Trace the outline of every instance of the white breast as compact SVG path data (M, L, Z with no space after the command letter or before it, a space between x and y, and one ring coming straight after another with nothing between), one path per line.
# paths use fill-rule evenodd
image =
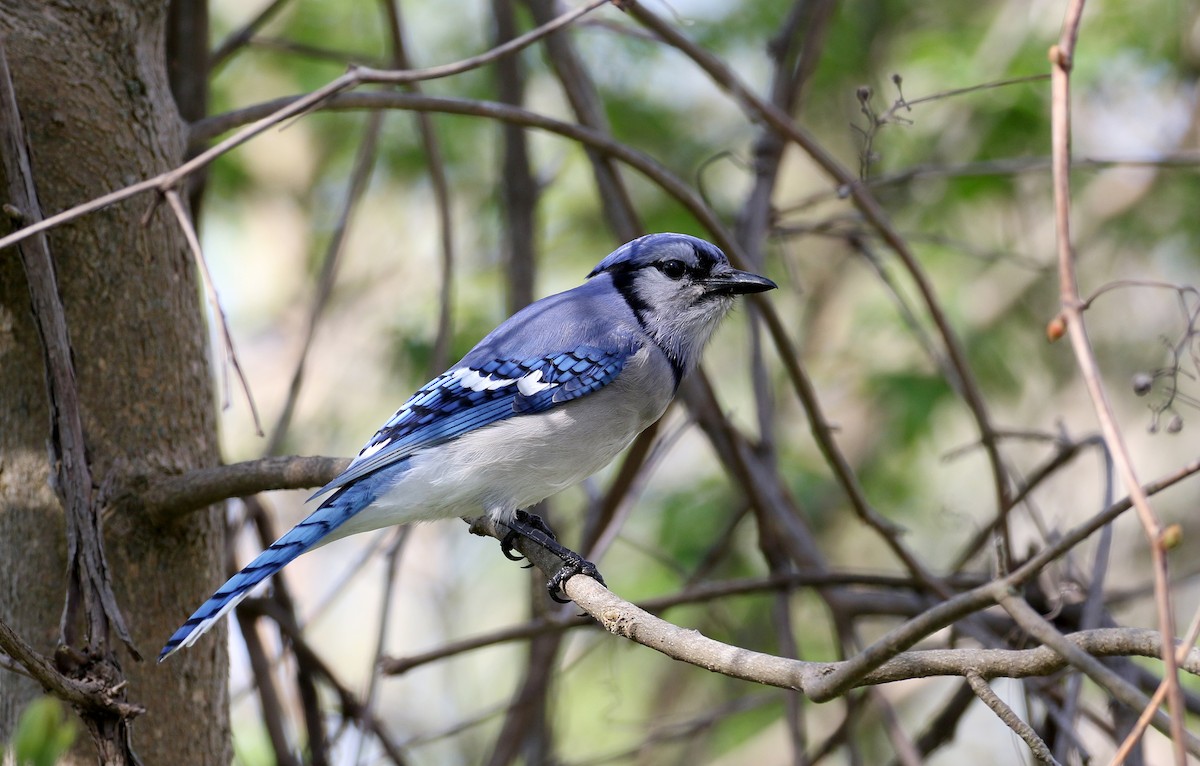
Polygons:
M671 398L673 378L668 364L656 350L644 349L630 358L618 379L601 390L538 414L516 416L468 433L449 443L415 454L397 485L338 528L325 542L356 533L402 523L492 513L506 521L517 510L527 508L565 488L578 483L607 465L643 430L661 416Z

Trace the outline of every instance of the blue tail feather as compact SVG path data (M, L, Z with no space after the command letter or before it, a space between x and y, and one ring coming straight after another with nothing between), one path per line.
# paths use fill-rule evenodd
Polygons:
M162 661L180 648L191 645L217 621L251 593L253 588L318 543L354 515L374 501L378 495L378 483L367 478L344 488L329 498L304 520L281 537L223 585L171 636L161 651L158 660Z

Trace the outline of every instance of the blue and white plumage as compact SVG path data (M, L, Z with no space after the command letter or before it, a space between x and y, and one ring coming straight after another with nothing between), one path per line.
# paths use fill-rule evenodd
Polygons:
M580 286L529 305L498 326L456 365L421 388L378 431L344 472L314 495L327 497L310 516L280 538L207 600L164 645L159 660L192 643L260 583L305 551L348 535L404 523L487 513L510 525L516 512L583 480L606 465L644 429L660 417L736 295L773 289L776 284L765 278L731 268L724 254L711 243L681 234L653 234L628 242L601 261Z

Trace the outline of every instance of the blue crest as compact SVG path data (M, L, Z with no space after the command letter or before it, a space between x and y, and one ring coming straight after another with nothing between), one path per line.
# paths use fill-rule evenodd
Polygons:
M622 271L642 268L658 262L667 257L679 259L706 272L710 271L715 265L728 263L725 254L713 244L692 236L676 233L655 233L638 238L623 245L603 259L588 275L589 279L599 274L610 271Z

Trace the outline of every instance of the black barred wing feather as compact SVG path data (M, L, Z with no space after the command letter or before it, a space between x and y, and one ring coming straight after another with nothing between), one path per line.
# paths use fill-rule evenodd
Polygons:
M314 497L348 484L385 466L405 459L416 451L438 445L478 428L518 415L542 412L558 404L585 396L605 386L617 377L633 350L629 346L605 348L582 344L569 351L520 360L494 359L470 364L465 362L434 379L419 390L379 430L342 474L316 493Z

